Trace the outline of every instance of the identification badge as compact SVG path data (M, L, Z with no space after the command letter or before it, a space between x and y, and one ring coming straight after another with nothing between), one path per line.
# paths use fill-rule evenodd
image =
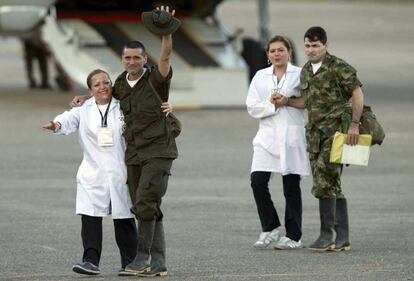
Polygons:
M99 146L105 147L109 146L113 146L113 132L111 128L103 127L105 128L100 128L98 129L97 142Z
M280 95L280 93L278 89L273 89L275 88L271 89L271 94L274 95Z

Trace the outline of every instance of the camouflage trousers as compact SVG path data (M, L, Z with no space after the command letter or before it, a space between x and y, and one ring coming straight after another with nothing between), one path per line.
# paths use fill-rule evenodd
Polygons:
M341 187L341 182L340 178L342 173L342 165L338 164L330 163L329 159L333 139L333 135L330 137L320 139L318 152L309 152L309 156L312 172L313 178L313 182L312 193L315 197L319 199L330 198L338 198L336 199L344 198Z

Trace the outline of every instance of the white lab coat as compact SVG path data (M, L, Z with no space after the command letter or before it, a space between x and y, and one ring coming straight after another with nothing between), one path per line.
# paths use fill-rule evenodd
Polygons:
M124 123L119 101L113 98L110 105L107 118L107 123L108 127L113 129L113 134L114 146L102 147L97 144L97 132L101 125L101 116L94 98L93 97L86 101L83 106L74 108L57 116L54 120L61 124L61 129L55 134L67 135L78 130L78 139L83 152L83 159L79 167L77 177L76 213L99 217L103 217L111 214L113 219L130 218L134 217L130 211L131 205L131 201L127 185L126 186L127 176L126 166L124 161L125 153L125 142L122 135L122 128Z
M302 176L309 175L310 171L308 156L306 151L305 126L304 110L286 106L275 109L274 105L270 101L271 92L275 87L276 76L272 78L273 74L273 65L264 69L258 71L252 79L248 92L246 103L248 112L252 117L260 119L259 129L253 141L253 151L254 149L251 171L256 171L277 172L283 175L292 174L298 174ZM294 66L289 63L287 67L286 73L279 83L279 86L283 85L280 90L280 93L287 97L300 96L300 74L301 68Z

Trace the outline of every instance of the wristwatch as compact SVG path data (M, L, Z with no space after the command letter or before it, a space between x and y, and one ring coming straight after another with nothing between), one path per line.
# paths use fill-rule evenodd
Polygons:
M354 123L355 123L359 125L362 123L358 120L354 119L353 118L351 122Z

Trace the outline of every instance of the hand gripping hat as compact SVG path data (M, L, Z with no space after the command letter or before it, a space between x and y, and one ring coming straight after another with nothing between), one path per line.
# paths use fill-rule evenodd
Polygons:
M143 22L146 27L152 32L158 35L167 35L173 33L178 29L181 24L180 20L174 17L169 13L165 11L159 10L155 10L148 12L143 12L141 16Z

